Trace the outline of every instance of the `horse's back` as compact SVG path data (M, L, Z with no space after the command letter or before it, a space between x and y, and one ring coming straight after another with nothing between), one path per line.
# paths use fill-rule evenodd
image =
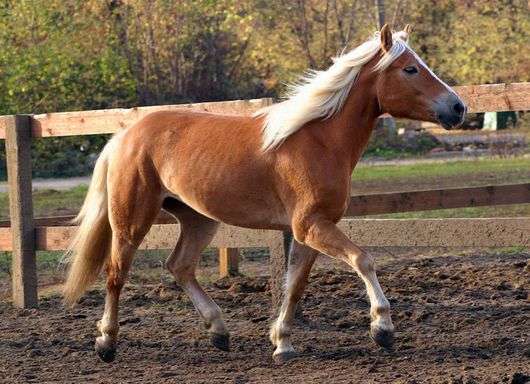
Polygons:
M157 111L146 116L128 130L127 135L133 140L137 140L139 144L157 143L157 138L180 137L190 140L206 140L211 143L220 142L224 144L232 140L241 144L245 142L255 144L255 149L259 150L261 143L260 126L259 119L251 116L230 115L190 110L177 110L173 111Z

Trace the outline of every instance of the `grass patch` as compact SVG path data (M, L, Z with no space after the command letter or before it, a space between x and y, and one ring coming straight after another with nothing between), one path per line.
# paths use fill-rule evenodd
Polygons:
M83 185L71 189L62 191L52 190L41 190L33 192L33 199L34 213L35 217L49 216L66 215L72 214L77 212L83 203L88 187ZM6 219L9 218L9 198L7 193L0 193L0 218Z
M515 205L476 207L462 208L412 212L407 212L391 214L374 215L369 217L373 218L404 219L413 219L454 218L477 218L500 217L530 217L530 204L519 204Z
M514 246L510 247L506 247L498 249L490 250L490 254L491 253L509 256L516 255L526 254L528 253L528 249L526 247L522 246Z
M170 250L138 250L133 260L132 273L136 270L158 270L166 272L165 261L169 255ZM59 251L37 251L36 255L38 271L49 271L62 270L64 266L60 263L65 252ZM216 266L218 261L217 250L213 248L207 247L202 253L201 259L198 268L206 266ZM10 274L11 267L11 252L0 251L0 278ZM174 240L176 245L177 239Z
M10 274L11 264L11 252L7 252L3 251L1 252L0 253L0 277L5 277L5 276Z
M37 271L50 271L57 270L61 268L60 263L64 252L56 251L38 251L36 254L37 267ZM10 274L11 266L11 252L2 251L0 254L0 277L4 277Z
M508 180L512 183L530 181L530 158L524 157L518 158L507 158L481 159L465 161L456 161L424 164L396 165L361 165L355 169L352 179L355 182L378 181L404 179L433 180L441 178L454 177L462 178L462 183L469 184L467 182L480 181L482 175L484 180L489 180L489 175L493 175L499 183ZM471 180L466 177L471 175Z

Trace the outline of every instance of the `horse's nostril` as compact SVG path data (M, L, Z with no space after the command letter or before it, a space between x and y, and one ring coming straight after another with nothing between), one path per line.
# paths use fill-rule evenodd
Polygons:
M454 103L453 110L460 115L462 115L465 111L465 106L460 102Z

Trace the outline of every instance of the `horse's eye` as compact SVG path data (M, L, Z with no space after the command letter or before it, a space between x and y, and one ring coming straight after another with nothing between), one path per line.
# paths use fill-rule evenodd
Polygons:
M402 69L408 74L414 74L418 72L417 68L414 66L409 66Z

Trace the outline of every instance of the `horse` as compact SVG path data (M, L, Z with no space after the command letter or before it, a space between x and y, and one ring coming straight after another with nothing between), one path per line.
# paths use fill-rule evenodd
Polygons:
M77 217L78 229L68 253L70 266L64 288L64 298L67 305L74 305L104 268L107 274L104 313L98 324L100 335L95 342L95 351L104 362L112 362L116 355L119 297L136 251L162 208L180 222L181 234L165 265L189 297L205 323L213 346L228 352L230 345L229 334L220 309L196 281L195 271L201 252L213 239L220 222L241 227L291 231L294 236L281 307L270 329L270 339L274 347L273 359L281 363L296 355L290 339L295 308L302 295L315 259L319 252L348 264L364 282L370 303L370 337L381 347L392 348L394 327L390 315L390 305L379 283L372 257L343 234L336 225L348 206L352 172L361 155L379 116L385 112L395 117L434 122L449 130L462 124L467 108L457 94L433 73L407 43L411 27L394 33L386 24L370 38L356 48L333 59L333 63L327 70L310 72L294 85L284 101L265 108L250 116L233 116L183 110L154 112L111 138L98 158L86 198Z

